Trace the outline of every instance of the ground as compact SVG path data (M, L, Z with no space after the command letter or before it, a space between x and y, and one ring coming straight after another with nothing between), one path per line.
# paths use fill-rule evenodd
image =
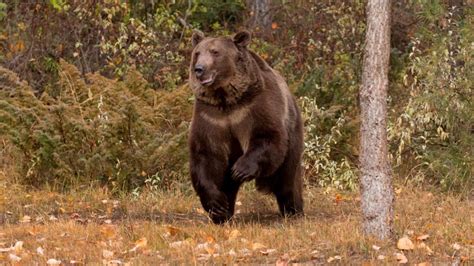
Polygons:
M358 264L369 265L394 264L406 257L410 265L421 263L446 264L474 263L474 201L408 185L396 186L395 238L382 242L363 237L361 230L360 198L356 192L347 193L317 188L307 188L305 192L306 218L283 220L278 214L273 198L254 192L248 184L239 195L236 217L233 222L221 226L212 224L203 212L197 198L192 191L154 192L143 192L138 196L114 196L105 189L84 187L62 194L46 190L27 190L21 186L0 181L0 264L18 261L19 265L63 263L94 264L126 264L137 265L162 263L181 264L211 263L216 264L251 263L268 263L282 265L289 263L338 264ZM396 245L401 237L406 241L402 242Z

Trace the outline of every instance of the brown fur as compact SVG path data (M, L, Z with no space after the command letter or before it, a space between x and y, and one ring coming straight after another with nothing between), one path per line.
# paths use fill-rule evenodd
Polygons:
M303 128L299 110L283 78L255 53L246 49L251 37L248 32L241 32L232 37L205 38L201 33L194 33L193 38L194 49L191 61L189 83L196 97L189 140L190 154L190 166L192 182L203 206L215 223L225 222L233 216L235 200L239 187L243 182L255 179L258 190L275 194L282 215L303 214L301 167L301 158L303 147ZM199 77L195 72L196 66L204 66L205 72ZM208 80L214 80L210 83L202 85Z

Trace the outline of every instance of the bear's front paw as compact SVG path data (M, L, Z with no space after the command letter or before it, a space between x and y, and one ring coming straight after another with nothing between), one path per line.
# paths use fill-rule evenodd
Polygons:
M227 199L227 197L223 194L219 194L221 195L214 195L214 197L207 202L207 208L210 217L214 223L219 224L223 223L229 220L232 216Z
M245 181L249 181L255 178L259 175L260 172L258 164L253 160L251 160L247 157L246 157L241 156L237 161L232 168L232 175L235 180L243 182Z
M214 215L221 216L228 216L229 214L229 204L225 195L221 193L214 195L207 201L208 208L207 208L209 213Z

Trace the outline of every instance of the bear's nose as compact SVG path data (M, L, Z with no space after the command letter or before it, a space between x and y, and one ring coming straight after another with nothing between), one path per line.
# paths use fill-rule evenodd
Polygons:
M201 77L203 74L205 69L203 65L196 65L194 69L195 73L197 77Z

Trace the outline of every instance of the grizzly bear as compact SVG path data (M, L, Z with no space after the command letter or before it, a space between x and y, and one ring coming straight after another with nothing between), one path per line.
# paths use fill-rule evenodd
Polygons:
M242 31L231 37L205 37L202 32L195 31L192 37L193 52L190 65L189 84L195 96L195 102L189 138L190 162L190 172L193 186L199 197L203 207L208 213L214 223L222 223L227 221L233 216L236 197L239 189L243 182L255 180L257 190L275 195L281 215L290 216L303 214L301 163L303 148L303 126L299 110L294 99L281 75L270 67L265 61L247 47L251 39L250 32Z

